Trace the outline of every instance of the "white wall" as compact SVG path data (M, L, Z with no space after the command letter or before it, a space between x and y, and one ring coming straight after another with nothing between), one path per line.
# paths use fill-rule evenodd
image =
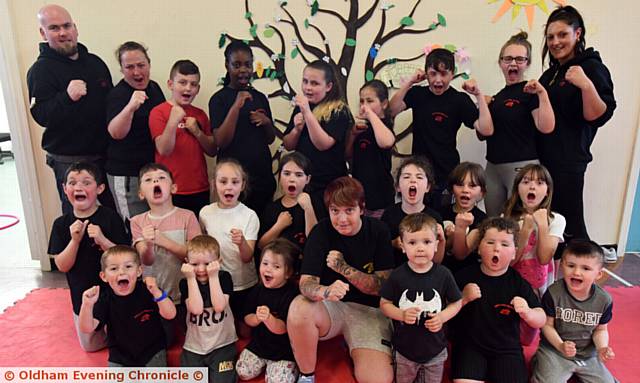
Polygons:
M152 78L164 85L171 64L179 58L190 58L200 66L203 75L201 92L194 104L206 110L209 97L217 89L216 82L224 73L222 52L217 45L220 32L226 31L235 36L249 38L249 25L244 17L244 1L190 1L180 2L141 0L134 2L120 0L106 1L67 0L59 2L70 11L78 26L81 41L107 62L116 81L122 77L112 51L125 40L137 40L149 45L152 62ZM613 118L599 133L592 147L595 159L587 173L585 199L588 226L593 239L605 243L616 243L620 232L620 224L640 104L640 78L634 69L640 59L640 54L633 44L640 40L640 5L630 0L615 2L585 0L577 2L569 1L583 13L587 27L587 43L600 51L613 76L618 108ZM490 23L502 2L433 0L421 2L414 16L416 23L413 28L424 28L440 13L446 16L448 26L422 35L406 35L392 40L381 49L379 57L407 57L415 55L427 42L465 46L471 52L473 76L477 78L486 93L494 93L504 85L497 64L498 49L508 37L521 29L528 29L524 11L512 21L510 11L496 23ZM45 2L29 0L9 0L16 40L17 53L23 84L26 72L37 56L37 44L40 39L37 28L36 12ZM44 154L40 148L41 128L31 120L30 132L38 166L37 170L47 226L59 213L59 204L50 170L44 164ZM358 33L356 56L347 93L352 104L357 101L357 91L363 80L363 64L373 36L379 27L381 10L377 9L373 17ZM344 29L334 16L320 13L312 19L326 34L334 52L339 52L344 41ZM536 79L541 72L540 49L542 45L542 26L547 16L536 7L534 24L530 33L534 58L528 74ZM273 16L276 12L283 16L275 0L251 0L250 4L254 19L260 26L257 33L261 36L264 24L274 22ZM464 129L458 138L462 158L483 163L485 149L470 131ZM276 26L285 33L287 48L287 74L294 88L298 89L303 63L300 58L289 60L291 27L281 22ZM397 27L401 18L408 14L414 1L394 1L396 7L388 11L387 30ZM300 21L310 13L305 0L289 1L288 8ZM272 108L277 117L287 121L291 107L283 100L272 100ZM349 1L323 0L321 6L346 14ZM255 85L266 93L275 90L275 83L262 80ZM317 33L302 27L304 37L317 44L319 40ZM270 65L267 56L255 49L256 60ZM409 152L409 139L399 144L400 151ZM360 1L361 13L372 4L372 0ZM279 49L279 42L274 38L263 40ZM398 129L405 125L408 116L402 116L398 123ZM542 0L550 8L556 4L549 0ZM457 79L453 86L461 86ZM25 113L27 104L25 87Z

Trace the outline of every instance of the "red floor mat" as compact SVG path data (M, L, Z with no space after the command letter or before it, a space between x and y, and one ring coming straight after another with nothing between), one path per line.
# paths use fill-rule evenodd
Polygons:
M50 366L106 366L107 352L85 353L79 347L73 327L71 306L68 289L36 289L0 315L0 366L25 366L29 367ZM609 326L612 346L616 354L616 359L608 364L613 374L622 382L635 382L640 374L640 365L637 361L634 350L640 343L637 321L640 316L640 287L632 288L607 288L614 301L614 317ZM341 338L320 344L317 374L318 381L330 383L350 383L355 382L352 376L352 368ZM179 353L173 349L170 353L170 364L175 365ZM525 350L526 357L530 357L533 349ZM261 378L251 382L262 382Z

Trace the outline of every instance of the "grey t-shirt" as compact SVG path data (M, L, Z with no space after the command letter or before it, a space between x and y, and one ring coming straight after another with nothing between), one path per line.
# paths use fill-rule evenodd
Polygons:
M577 351L574 359L584 359L593 357L596 352L592 337L594 331L597 326L608 323L611 319L613 302L611 296L596 284L592 286L590 297L583 301L579 301L570 294L566 287L564 280L559 280L549 287L542 300L542 306L547 315L555 318L554 326L563 341L571 341L575 343ZM543 335L541 338L542 344L556 351Z

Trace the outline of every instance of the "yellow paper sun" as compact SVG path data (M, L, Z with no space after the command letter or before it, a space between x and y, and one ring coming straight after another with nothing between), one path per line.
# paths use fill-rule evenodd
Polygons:
M512 9L512 21L516 19L524 7L528 23L529 29L531 30L533 24L536 6L545 13L549 13L546 0L504 0L502 5L491 21L494 23L500 19L511 7ZM554 3L564 6L566 2L565 0L553 0ZM488 0L488 4L492 4L501 0Z

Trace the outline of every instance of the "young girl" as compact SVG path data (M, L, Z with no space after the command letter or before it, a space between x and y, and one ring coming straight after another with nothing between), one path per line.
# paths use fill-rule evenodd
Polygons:
M347 159L352 159L352 175L363 184L365 191L365 215L376 218L380 218L385 208L394 203L394 194L393 179L391 175L391 149L395 142L391 115L389 107L388 90L384 83L379 80L372 80L363 85L360 91L360 106L358 118L347 136L345 155Z
M204 207L200 212L199 219L205 233L217 239L220 245L220 251L222 263L221 268L231 274L233 282L233 293L230 297L230 305L235 318L241 318L242 305L251 288L257 283L257 277L253 255L259 228L259 221L255 212L238 200L246 187L247 176L241 165L235 159L227 158L218 161L214 170L213 179L213 187L217 196L217 201Z
M311 174L312 178L308 188L316 214L320 218L327 217L327 210L323 202L323 195L326 185L334 179L347 175L347 170L345 160L345 139L347 130L353 125L353 119L348 107L344 101L343 96L332 67L327 63L321 60L317 60L308 64L303 71L302 88L302 93L297 95L294 100L296 106L293 112L288 126L284 133L283 142L286 150L296 150L308 157L312 164Z
M298 152L291 152L282 157L279 170L280 184L283 196L266 207L261 219L261 234L257 246L262 249L273 240L279 237L285 238L302 248L310 231L317 222L316 216L309 195L302 190L310 182L309 170L310 164L308 159ZM299 270L299 261L296 259L295 266L296 275Z
M478 263L479 259L476 252L470 257L466 238L468 233L478 227L486 217L485 213L477 207L477 203L485 196L487 186L484 170L480 164L469 162L463 162L454 168L448 179L449 190L454 197L454 203L448 206L442 211L443 215L447 254L443 262L453 273L471 264Z
M298 373L287 332L286 320L290 304L299 293L297 285L288 279L293 275L295 261L299 256L299 249L291 242L283 238L277 238L264 247L262 254L259 271L260 275L260 283L250 294L245 305L244 318L245 323L252 328L252 340L241 353L236 365L237 373L242 380L253 379L262 373L266 366L265 382L294 383Z
M250 80L253 74L253 55L250 47L242 41L234 41L226 47L224 54L227 73L225 78L224 87L214 94L209 100L209 113L211 120L211 127L219 148L218 159L230 157L237 159L247 172L250 180L249 193L245 201L248 207L260 214L266 206L272 199L276 186L272 171L272 161L269 146L274 140L275 134L269 102L266 96L251 86Z
M555 122L553 110L546 91L537 80L524 81L524 75L531 62L531 45L527 38L527 32L521 32L511 37L502 47L498 62L505 79L506 86L494 96L489 106L494 126L494 134L487 138L487 194L485 200L486 212L491 216L496 216L502 213L505 202L509 196L509 191L518 169L530 163L538 163L538 156L536 148L536 131L546 134L553 131Z
M553 181L548 171L544 166L536 164L530 164L521 169L516 176L512 190L512 195L507 202L504 216L517 220L521 228L518 238L518 249L512 267L517 270L522 277L529 282L537 296L541 298L547 288L554 282L554 266L553 257L559 242L563 242L563 234L566 223L565 218L558 213L554 213L550 209L553 191ZM523 325L521 329L521 342L526 345L531 344L538 331Z
M399 234L399 225L403 218L409 214L420 212L424 212L434 218L438 223L438 246L436 254L434 258L434 262L439 263L443 260L445 244L442 226L442 219L439 213L424 204L425 195L429 192L431 186L434 179L432 167L426 158L419 156L413 156L405 159L401 164L396 173L396 189L401 195L401 202L397 203L386 208L381 218L382 221L387 224L391 237L394 250L394 261L395 267L398 267L407 261L407 257L403 254Z

